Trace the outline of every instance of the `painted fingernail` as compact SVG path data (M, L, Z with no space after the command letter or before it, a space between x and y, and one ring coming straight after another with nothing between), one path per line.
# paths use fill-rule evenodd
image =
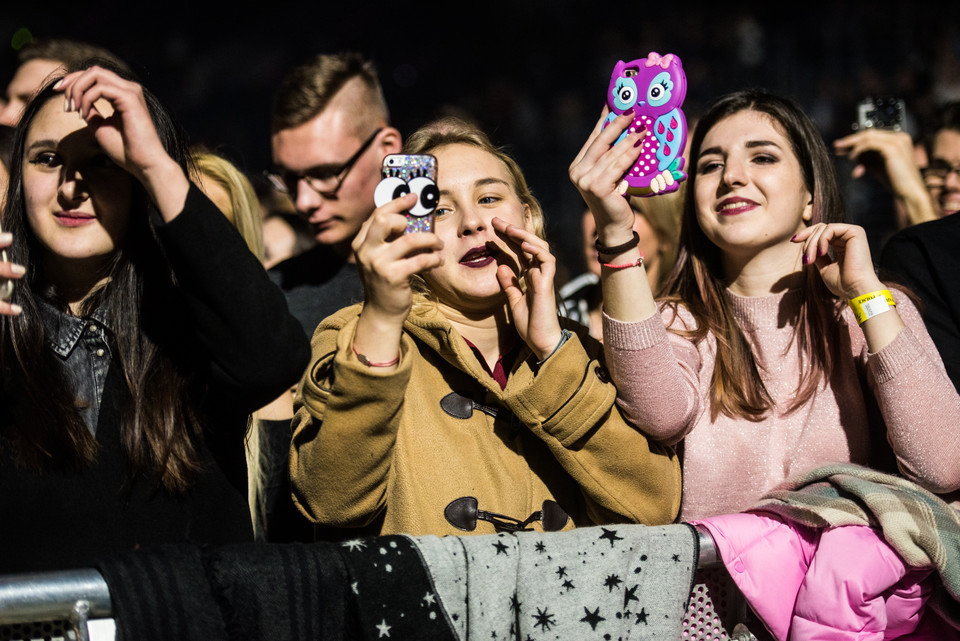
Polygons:
M11 306L11 310L15 315L19 315L22 311L22 309L19 305L13 304Z
M55 90L59 90L63 83L63 79L62 78L56 82L53 86L54 91Z
M0 232L0 242L7 243L12 242L13 237L11 232Z
M802 263L805 265L809 264L808 263L808 256L805 254L804 254L802 259Z
M796 234L791 237L791 241L795 241L797 237L797 234Z
M11 272L17 275L22 275L26 273L25 267L21 265L17 264L11 264Z

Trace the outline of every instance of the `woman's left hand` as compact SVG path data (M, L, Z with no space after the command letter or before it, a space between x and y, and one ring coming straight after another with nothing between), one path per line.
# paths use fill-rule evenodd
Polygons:
M868 242L865 230L860 226L838 223L818 223L803 230L793 237L793 242L802 244L802 264L813 264L818 270L825 284L832 293L845 301L864 294L884 289L883 285L877 276L872 261ZM832 247L834 254L834 259L828 253Z
M521 274L517 274L509 265L499 265L497 272L498 282L506 295L515 325L520 336L532 350L539 360L543 360L555 350L562 337L558 316L554 287L556 260L545 241L533 233L494 217L493 224L497 234L519 249L518 253L521 263ZM520 288L520 275L525 279L526 291Z
M142 88L138 83L124 79L111 71L95 66L88 69L67 74L55 87L64 93L65 111L76 111L92 130L97 141L109 158L116 164L135 176L145 187L164 217L168 221L182 210L190 183L179 166L164 148L149 112Z

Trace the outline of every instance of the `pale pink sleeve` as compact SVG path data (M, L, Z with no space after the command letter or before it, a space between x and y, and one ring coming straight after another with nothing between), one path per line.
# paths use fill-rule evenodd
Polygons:
M867 356L868 381L877 400L887 428L887 437L896 456L901 471L907 478L936 493L952 492L960 487L960 397L948 376L936 347L926 330L921 315L909 298L894 290L898 311L906 326L891 343L878 352Z
M655 315L643 321L627 323L618 321L604 314L603 319L604 350L611 377L617 388L617 401L628 420L653 439L668 444L679 442L693 427L704 405L699 384L699 372L704 365L697 347L689 340L666 330L664 323L673 319L673 312L667 309L663 316Z

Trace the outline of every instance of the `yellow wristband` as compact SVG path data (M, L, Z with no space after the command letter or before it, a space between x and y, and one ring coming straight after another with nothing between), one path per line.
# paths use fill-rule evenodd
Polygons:
M896 306L895 302L889 290L879 290L849 300L848 303L852 310L857 320L858 324L862 324L867 320L879 314L889 311Z

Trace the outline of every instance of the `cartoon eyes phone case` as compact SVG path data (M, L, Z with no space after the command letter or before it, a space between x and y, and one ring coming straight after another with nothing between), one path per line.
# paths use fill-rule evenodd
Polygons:
M410 193L417 193L418 201L409 211L403 212L408 221L405 233L432 232L434 227L434 212L438 204L439 192L436 182L437 170L437 159L431 155L390 154L384 158L381 172L382 178L376 188L374 198L376 206L379 207L395 199Z
M683 171L687 129L685 116L681 108L686 92L686 80L680 58L674 54L661 55L652 51L646 58L626 62L620 61L615 65L608 88L607 101L610 111L604 127L621 114L633 108L634 120L617 142L630 132L646 129L648 133L642 144L643 148L637 161L627 172L617 189L623 195L649 196L676 191L687 176Z

